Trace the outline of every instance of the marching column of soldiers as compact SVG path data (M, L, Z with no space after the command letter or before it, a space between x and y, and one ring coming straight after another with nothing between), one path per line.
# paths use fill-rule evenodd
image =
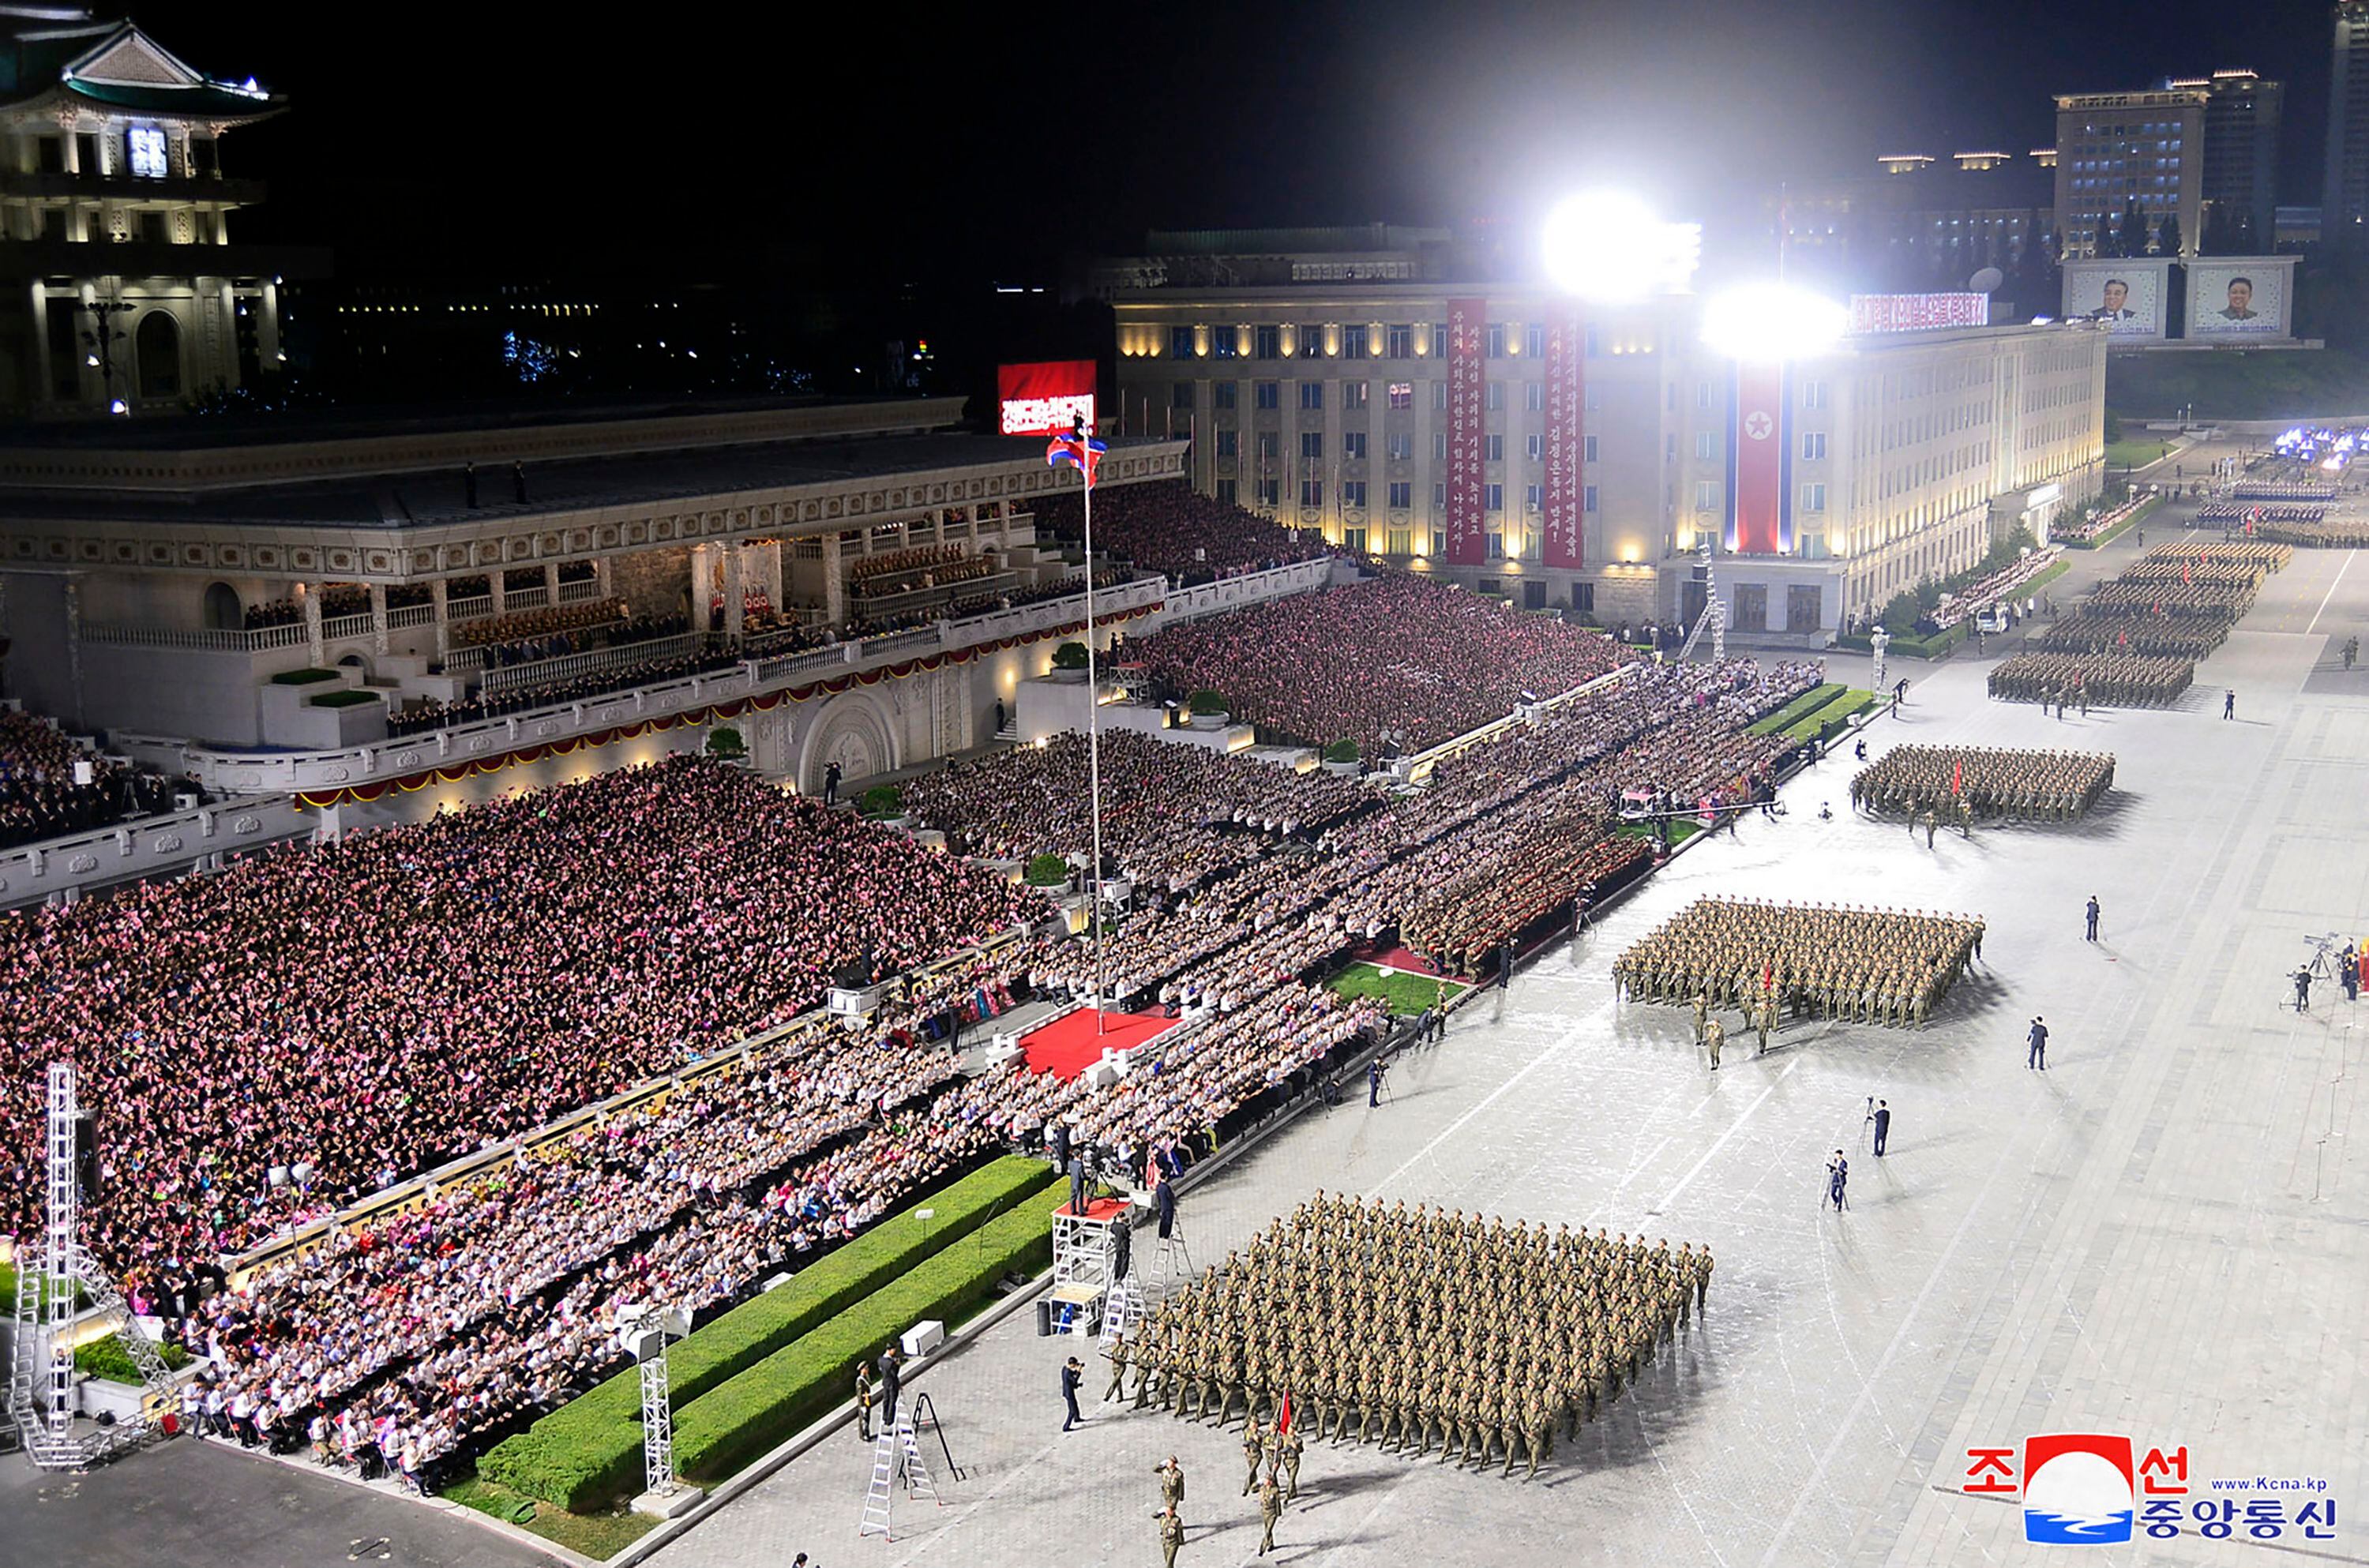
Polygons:
M1245 1418L1246 1494L1267 1470L1262 1503L1271 1538L1279 1465L1285 1503L1296 1493L1301 1437L1370 1440L1425 1458L1436 1441L1441 1459L1485 1468L1501 1452L1506 1475L1523 1459L1533 1475L1560 1431L1572 1437L1635 1380L1705 1302L1712 1265L1709 1251L1530 1224L1318 1193L1212 1271L1153 1309L1130 1350L1137 1409L1153 1403L1188 1420ZM1291 1415L1280 1436L1266 1421L1280 1414L1288 1395Z
M2196 618L2135 617L2092 613L2085 610L2054 623L2038 639L2042 651L2069 653L2123 653L2202 660L2226 640L2230 624Z
M1750 1024L1771 1001L1794 1014L1903 1026L1923 1024L1979 952L1985 923L1980 918L1923 911L1814 906L1736 899L1704 899L1697 902L1621 955L1613 967L1616 985L1628 1000L1696 1005L1700 1036L1709 1008L1743 1008Z
M2115 760L2112 755L2064 751L1908 746L1895 748L1853 777L1850 787L1853 807L1878 814L1940 810L1946 821L1960 804L1984 816L2057 820L2076 818L2095 806L2113 783Z
M2211 654L2254 603L2265 578L2291 564L2293 549L2283 543L2233 540L2212 544L2175 543L2157 546L2116 578L2099 586L2083 600L2077 613L2046 631L2037 650L2020 653L1994 669L1987 682L1991 697L2063 708L2076 704L2166 705L2193 683L2193 662Z
M2023 652L1993 668L1988 680L1988 694L1995 699L2040 703L2044 706L2091 703L2129 706L2162 706L2174 702L2193 681L2193 662L2186 658L2118 652L2081 653Z

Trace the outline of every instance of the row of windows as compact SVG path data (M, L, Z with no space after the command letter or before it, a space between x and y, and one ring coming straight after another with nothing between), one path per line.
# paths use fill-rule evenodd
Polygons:
M1449 328L1443 323L1388 325L1378 333L1369 325L1351 324L1330 328L1315 324L1294 326L1292 352L1283 350L1283 325L1263 325L1251 326L1251 358L1264 360L1336 358L1354 361L1374 359L1413 360L1419 340L1426 346L1429 357L1445 361L1449 353ZM1500 360L1522 355L1543 360L1547 349L1547 332L1544 325L1492 323L1483 329L1485 357ZM1209 359L1231 360L1242 357L1239 329L1223 325L1206 328L1175 325L1170 327L1169 357L1181 360L1200 357L1200 334L1207 331ZM1585 332L1584 352L1590 357L1600 356L1595 328ZM1325 346L1328 330L1337 334L1337 352L1328 356Z
M1342 435L1340 456L1352 461L1364 461L1369 454L1368 432L1348 430ZM1385 439L1386 456L1392 462L1413 461L1413 436L1407 432L1390 432ZM1324 458L1324 437L1322 431L1299 432L1299 455L1307 461ZM1215 433L1217 457L1229 460L1240 455L1240 431L1223 428ZM1281 452L1280 432L1271 430L1257 431L1256 454L1263 460L1277 459ZM1483 435L1483 461L1490 463L1505 462L1505 436L1495 433ZM1525 456L1532 463L1543 462L1543 435L1534 433L1524 437ZM1592 434L1582 435L1583 463L1599 462L1599 437ZM1432 453L1435 464L1447 462L1447 432L1433 432ZM1824 436L1815 437L1815 456L1824 456ZM1710 437L1699 439L1699 454L1708 459L1711 453L1703 444ZM1804 456L1810 456L1809 438L1805 438Z
M1370 408L1374 383L1356 381L1335 383L1304 381L1296 383L1298 406L1303 411L1321 411L1326 406L1328 384L1339 387L1339 406L1351 411ZM1797 391L1797 406L1808 411L1827 407L1828 383L1815 379L1802 381ZM1209 383L1211 407L1222 411L1239 408L1239 382L1215 381ZM1276 381L1253 381L1253 408L1269 411L1279 409L1281 383ZM1182 380L1172 383L1170 406L1179 412L1196 408L1198 382ZM1413 383L1385 383L1385 405L1392 410L1411 410L1414 400ZM1710 410L1723 395L1719 383L1698 382L1695 400L1698 409ZM1543 412L1545 386L1540 382L1521 383L1526 411ZM1505 408L1505 382L1486 382L1482 399L1488 412ZM1433 380L1431 403L1434 412L1445 412L1448 406L1448 383L1444 380ZM1601 411L1600 387L1590 383L1583 388L1583 407L1587 412ZM1670 407L1676 408L1677 386L1669 388Z
M1353 412L1372 407L1374 383L1359 381L1334 383L1306 381L1296 383L1298 407L1315 412L1327 406L1327 385L1337 387L1338 406ZM1239 408L1239 382L1219 381L1209 383L1212 407L1220 411ZM1385 406L1393 410L1412 410L1415 399L1413 383L1385 383ZM1252 382L1254 409L1274 410L1280 408L1280 381ZM1170 406L1178 412L1196 409L1197 382L1178 381L1172 383ZM1506 382L1488 382L1484 389L1484 406L1492 412L1504 409ZM1540 383L1524 383L1524 407L1530 412L1544 411L1544 387ZM1442 413L1448 409L1448 382L1432 382L1432 409ZM1598 390L1590 386L1584 391L1584 407L1590 412L1601 408Z
M1339 486L1339 499L1344 509L1363 510L1368 507L1368 484L1362 480L1342 480ZM1394 480L1386 486L1387 505L1390 510L1403 511L1413 509L1413 483ZM1320 509L1324 505L1325 482L1312 477L1299 481L1299 504L1304 508ZM1257 479L1252 488L1260 504L1272 507L1281 504L1282 480L1270 476ZM1483 509L1492 513L1505 510L1505 486L1492 482L1482 486ZM1535 515L1543 511L1543 486L1533 484L1525 487L1523 504L1526 512ZM1235 501L1241 492L1236 478L1219 476L1214 488L1219 500ZM1593 485L1581 487L1582 510L1588 513L1598 512L1598 488ZM1433 509L1444 514L1448 506L1446 484L1434 485Z

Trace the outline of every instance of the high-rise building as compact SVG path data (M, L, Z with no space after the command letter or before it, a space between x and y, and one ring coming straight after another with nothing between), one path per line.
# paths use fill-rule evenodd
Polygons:
M2180 251L2192 254L2198 246L2203 215L2206 115L2212 94L2204 87L2180 86L2129 92L2057 95L2055 204L2062 257L2067 259L2151 252L2167 219L2177 221ZM2145 236L2122 235L2134 204L2144 220Z
M2223 70L2204 78L2172 79L2165 85L2173 89L2200 89L2205 92L2202 195L2205 209L2199 247L2226 254L2260 254L2269 251L2274 231L2277 144L2283 94L2283 84L2262 79L2250 70Z
M2323 244L2356 244L2369 223L2369 0L2340 0L2333 7L2331 71L2320 230Z
M51 7L0 8L0 280L11 292L0 314L0 409L44 415L175 409L209 394L258 385L280 371L280 278L319 269L319 253L233 243L230 214L262 199L261 182L229 177L220 150L226 132L280 112L286 102L255 85L211 79L182 62L130 23Z

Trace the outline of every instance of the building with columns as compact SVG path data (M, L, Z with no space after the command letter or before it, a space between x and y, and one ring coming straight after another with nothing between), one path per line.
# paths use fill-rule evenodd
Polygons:
M1699 300L1672 294L1623 309L1585 311L1535 283L1340 280L1323 274L1313 255L1253 286L1165 286L1138 268L1108 291L1116 318L1121 429L1190 438L1192 483L1340 543L1540 608L1572 607L1607 624L1688 618L1700 612L1698 546L1709 533L1723 549L1718 575L1736 633L1786 646L1821 646L1843 624L1920 579L1963 570L2022 525L2043 539L2055 514L2095 495L2102 482L2105 336L2087 323L1865 333L1785 371L1781 402L1755 438L1745 433L1735 367L1701 345ZM1779 532L1766 539L1735 534L1738 467L1746 442L1778 442ZM1428 255L1393 274L1364 250L1356 263L1370 275L1421 278ZM1481 524L1459 553L1451 489L1462 486L1463 515ZM1459 360L1471 378L1468 398L1455 385Z
M0 7L0 280L14 295L0 310L0 410L34 417L166 411L277 377L282 361L279 290L284 278L326 271L325 254L311 248L239 245L231 235L232 214L264 199L260 181L228 176L222 148L230 132L282 111L286 102L254 84L213 80L185 63L132 23L52 6Z
M804 780L833 760L852 780L982 744L995 730L991 710L1083 627L1073 560L1034 532L1032 500L1078 480L1046 464L1042 443L966 432L958 398L577 413L513 423L416 420L363 425L284 417L261 434L211 421L106 422L0 451L0 635L8 638L4 694L124 751L232 792L351 787L597 738L740 704L761 766ZM1117 441L1102 466L1106 486L1181 475L1183 441ZM1172 597L1156 575L1097 593L1098 624L1160 613ZM424 728L401 718L425 703L479 704L496 711ZM555 653L532 640L550 624L586 627L608 641Z

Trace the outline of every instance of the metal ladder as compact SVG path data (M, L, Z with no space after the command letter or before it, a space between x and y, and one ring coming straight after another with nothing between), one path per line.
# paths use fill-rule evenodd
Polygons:
M1099 1344L1106 1348L1122 1334L1132 1334L1145 1315L1145 1305L1140 1282L1131 1271L1128 1276L1113 1285L1106 1299L1104 1316Z
M943 1507L919 1448L910 1409L901 1412L892 1429L884 1427L876 1439L874 1469L859 1528L859 1539L876 1533L893 1542L891 1524L892 1483L901 1476L909 1496L925 1497Z
M894 1449L895 1435L885 1426L876 1437L874 1467L859 1529L859 1539L876 1533L893 1542L890 1521L891 1485L895 1473Z

